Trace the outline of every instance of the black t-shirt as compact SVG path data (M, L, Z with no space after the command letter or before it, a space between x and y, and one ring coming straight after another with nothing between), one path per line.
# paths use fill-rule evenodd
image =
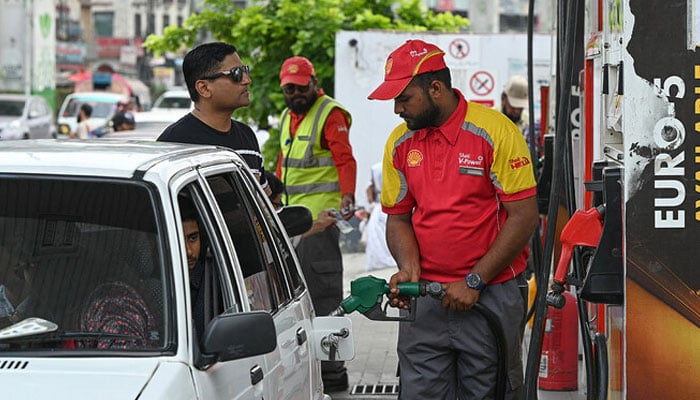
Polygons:
M232 119L231 129L227 132L217 131L189 113L166 128L157 139L159 141L198 144L216 145L229 148L236 151L244 160L252 171L260 174L261 184L264 188L266 182L263 164L263 159L257 138L251 128L247 125Z

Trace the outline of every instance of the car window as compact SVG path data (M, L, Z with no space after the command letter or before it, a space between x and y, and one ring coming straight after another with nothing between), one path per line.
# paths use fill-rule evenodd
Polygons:
M104 118L108 117L115 111L117 107L117 103L107 102L96 102L92 103L93 109L91 117L94 118Z
M183 255L188 263L189 281L189 292L192 316L197 336L202 337L204 329L215 316L225 313L238 312L242 310L235 279L228 269L226 246L217 230L214 214L205 200L202 189L195 182L188 185L178 193L178 199L177 204L180 216L180 228L184 253Z
M31 318L41 318L43 324L54 328L38 334L30 333L7 339L0 330L0 351L62 349L73 351L87 350L92 352L102 350L132 352L171 349L175 342L170 303L171 280L162 257L164 251L156 217L155 199L147 186L123 180L34 179L0 176L0 252L0 329L22 326Z
M42 103L40 99L33 99L35 100L30 103L30 108L29 115L35 118L38 117L45 115L46 113Z
M294 249L290 247L289 243L285 238L285 234L282 227L275 223L275 218L272 216L275 210L270 208L264 199L263 195L260 191L256 191L256 199L261 218L268 221L269 232L265 233L270 236L266 243L274 243L273 248L277 249L280 261L275 266L279 272L278 275L285 281L284 285L290 289L291 298L299 296L304 291L305 287L294 257ZM258 186L257 182L247 179L248 186Z
M24 102L17 100L0 100L0 116L22 116L24 107Z
M244 277L248 301L252 310L263 310L274 312L280 303L284 301L286 288L281 284L280 278L273 261L274 253L271 249L272 244L264 234L265 230L264 223L257 212L251 207L250 198L251 194L237 173L230 173L206 178L222 213L230 236L234 246L238 263Z
M117 106L116 102L94 101L87 101L77 100L71 99L64 110L63 115L65 117L78 116L78 111L83 103L89 103L93 108L91 118L104 118L108 117L116 110Z
M62 116L65 117L76 116L80 107L81 104L82 106L82 102L79 102L73 99L71 99L68 103L64 109L63 114Z
M175 108L190 109L191 100L189 98L169 97L165 97L155 106L158 108Z

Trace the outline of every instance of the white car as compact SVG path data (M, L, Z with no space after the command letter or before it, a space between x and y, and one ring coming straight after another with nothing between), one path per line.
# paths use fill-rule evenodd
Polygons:
M172 89L166 91L156 99L151 110L155 111L170 110L182 110L186 112L190 111L194 108L194 104L191 100L189 93L186 89Z
M55 121L52 110L44 98L37 95L9 94L0 94L0 140L24 139L37 138L56 138L56 130Z
M156 140L160 135L164 129L184 116L189 112L188 110L178 109L163 111L146 111L133 113L135 123L134 130L114 131L111 128L101 139Z
M128 103L129 99L120 94L108 92L76 92L68 95L65 99L58 112L58 117L57 121L58 125L59 138L67 138L69 134L77 129L77 117L82 104L87 103L91 105L93 109L90 118L93 122L94 126L105 127L116 111L120 102L124 104Z
M241 158L232 151L215 147L156 142L31 140L10 142L0 147L0 296L0 382L3 398L102 399L329 399L322 387L320 360L350 360L354 354L351 321L345 317L317 317L289 237L309 229L312 215L305 207L285 207L278 215ZM201 267L191 277L184 231L191 232L188 212L198 221Z

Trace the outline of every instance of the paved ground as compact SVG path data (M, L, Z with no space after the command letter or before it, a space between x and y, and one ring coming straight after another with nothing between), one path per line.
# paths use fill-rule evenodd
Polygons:
M350 387L348 391L330 393L334 400L392 400L397 399L397 395L393 394L398 387L398 379L396 375L396 370L398 359L396 352L396 345L399 322L375 321L370 320L360 313L356 312L349 315L353 323L353 333L355 348L355 358L345 364L348 370ZM369 275L388 280L395 270L392 268L367 272L364 252L344 253L344 287L346 296L350 294L350 282L355 279ZM578 392L555 392L539 391L538 396L539 400L585 400L584 384L580 383ZM579 366L579 375L582 376L582 368Z

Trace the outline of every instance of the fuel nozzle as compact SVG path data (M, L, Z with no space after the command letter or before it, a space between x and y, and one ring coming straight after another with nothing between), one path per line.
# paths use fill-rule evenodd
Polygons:
M359 278L351 282L351 295L345 298L337 309L332 312L329 316L340 316L350 313L354 311L358 311L373 320L396 321L414 320L416 304L415 299L419 296L429 295L440 299L444 296L444 292L440 283L436 282L409 282L397 284L401 295L409 296L411 300L409 316L402 317L392 317L387 315L387 311L388 302L383 303L383 296L390 292L390 287L386 280L371 276L368 276Z
M564 285L561 283L554 280L551 286L551 291L547 293L546 297L546 301L547 305L554 307L558 309L562 309L565 305L566 299L563 293L565 289Z

